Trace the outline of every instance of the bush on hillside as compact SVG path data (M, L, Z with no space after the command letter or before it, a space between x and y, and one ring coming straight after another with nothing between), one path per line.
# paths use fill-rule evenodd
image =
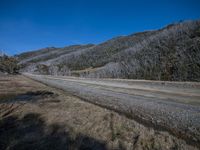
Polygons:
M9 57L5 55L1 56L0 57L0 72L11 74L15 74L19 73L19 68L17 60L13 57Z

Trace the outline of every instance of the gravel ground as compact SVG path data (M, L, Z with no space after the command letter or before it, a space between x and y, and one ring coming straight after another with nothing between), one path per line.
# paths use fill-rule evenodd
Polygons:
M128 117L133 118L139 122L144 124L147 126L152 126L155 128L162 130L166 130L178 137L183 139L187 142L193 145L200 147L200 104L199 106L200 94L199 83L187 83L179 82L173 83L167 82L163 84L162 82L147 82L143 81L139 82L135 82L131 79L130 84L126 79L123 83L123 80L103 80L87 79L60 77L45 76L39 75L34 75L26 74L26 76L51 86L56 87L65 91L72 93L77 96L85 100L102 106L116 111L127 115Z
M150 150L196 150L199 148L189 144L185 141L174 136L165 131L161 131L158 129L145 126L132 119L113 111L84 101L76 96L74 96L69 92L50 87L22 76L0 76L0 149L3 150L23 149L36 150L62 150L66 149L71 150L81 150L85 149L90 150Z

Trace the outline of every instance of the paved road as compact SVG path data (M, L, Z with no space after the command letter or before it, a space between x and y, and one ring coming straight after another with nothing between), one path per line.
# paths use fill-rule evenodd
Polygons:
M155 128L169 131L173 134L184 139L188 142L192 142L192 144L197 144L199 148L200 146L200 83L184 82L171 82L155 81L135 80L113 79L88 79L72 77L49 76L45 75L34 75L25 73L24 75L33 79L54 87L59 88L67 92L69 92L85 100L102 106L116 111L124 114L146 125L155 127Z

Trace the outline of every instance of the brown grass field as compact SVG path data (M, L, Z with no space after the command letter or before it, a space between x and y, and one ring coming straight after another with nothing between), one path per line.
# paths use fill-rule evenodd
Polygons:
M0 150L24 149L55 150L61 150L65 149L74 150L102 150L106 149L133 150L131 149L138 150L144 149L149 150L153 149L162 150L172 149L189 150L199 149L187 144L186 141L177 138L164 131L161 131L147 127L131 119L112 111L87 102L81 100L81 99L70 94L57 89L52 88L40 83L27 78L23 76L18 75L16 76L0 76Z

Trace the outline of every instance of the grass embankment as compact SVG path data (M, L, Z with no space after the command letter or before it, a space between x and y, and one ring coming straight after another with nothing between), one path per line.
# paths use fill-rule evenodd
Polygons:
M144 126L136 122L114 112L86 102L82 101L78 98L73 96L69 93L65 93L57 89L51 88L22 76L0 76L0 143L1 149L61 149L118 149L188 149L197 149L194 147L187 145L185 141L176 138L170 135L169 133L155 130Z

